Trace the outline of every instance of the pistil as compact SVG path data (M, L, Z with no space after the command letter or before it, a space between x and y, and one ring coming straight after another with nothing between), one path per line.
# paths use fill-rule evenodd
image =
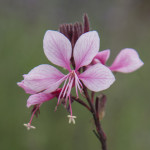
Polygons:
M40 103L33 112L30 119L29 123L23 125L28 128L26 129L28 130L33 129L37 129L35 128L37 127L31 126L31 123L36 112L39 108L40 107Z

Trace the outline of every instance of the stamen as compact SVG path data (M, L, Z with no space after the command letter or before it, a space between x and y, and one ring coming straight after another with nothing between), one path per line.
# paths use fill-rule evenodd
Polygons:
M67 74L66 79L64 83L63 87L59 95L57 105L55 109L57 109L58 104L59 106L60 99L64 90L64 89L66 85L66 83L68 79L69 74L68 76Z
M59 104L60 100L60 99L65 98L65 103L67 106L67 101L69 98L69 103L70 115L68 115L69 119L69 123L73 122L71 123L75 124L75 120L76 116L73 116L72 113L71 99L70 96L71 90L74 82L75 80L75 88L77 97L78 99L78 88L80 92L82 95L82 88L83 88L82 84L79 79L75 71L76 70L72 70L66 77L66 79L64 83L63 87L60 93L58 98L58 102L57 105ZM57 106L56 107L57 109Z
M70 95L69 98L69 103L71 116L72 116L72 111L71 102Z
M75 77L76 77L78 82L81 87L82 89L83 87L83 86L79 79L77 75L75 73Z
M78 91L77 86L78 88L78 83L76 77L75 78L75 86L77 98L80 97L78 95Z
M72 78L69 84L69 85L66 97L70 97L69 96L71 92L72 87L74 78Z
M81 94L82 94L83 91L82 90L83 87L82 84L79 79L77 75L75 73L76 85L78 88ZM78 94L77 92L77 96L78 98Z
M69 84L69 85L66 97L65 102L67 105L67 100L69 96L70 98L70 95L73 83L74 78L72 78Z
M63 98L64 96L65 98L66 92L68 89L71 79L71 77L69 77L68 83L65 88L65 90L63 94Z

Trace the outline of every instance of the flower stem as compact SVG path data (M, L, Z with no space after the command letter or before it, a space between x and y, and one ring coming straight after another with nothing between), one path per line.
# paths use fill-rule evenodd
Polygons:
M93 104L94 102L94 98L95 92L92 91L91 94L91 100Z
M85 107L91 112L91 108L84 102L80 99L75 97L76 96L71 96L71 100L72 99L79 103Z
M101 143L102 147L102 150L107 150L106 140L106 136L103 130L102 130L99 118L99 115L97 115L96 109L93 104L90 98L86 87L83 85L83 90L86 98L89 104L91 110L92 116L93 114L94 121L96 128L97 132L97 134L95 130L93 131L94 133Z

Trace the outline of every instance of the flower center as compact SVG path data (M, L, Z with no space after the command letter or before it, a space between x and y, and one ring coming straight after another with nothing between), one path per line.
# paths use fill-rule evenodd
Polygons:
M65 101L65 105L67 105L67 100L69 100L69 104L70 114L72 117L72 112L71 101L71 97L70 95L72 87L76 86L75 87L76 93L78 99L78 90L79 90L81 94L82 92L82 86L83 88L82 84L79 79L76 72L74 71L76 70L72 70L67 76L66 74L66 79L63 86L58 98L58 100L57 107L60 101L60 99L64 99Z

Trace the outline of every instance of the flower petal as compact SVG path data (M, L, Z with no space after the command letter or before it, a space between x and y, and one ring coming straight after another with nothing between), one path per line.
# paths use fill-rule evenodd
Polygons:
M85 71L81 74L79 75L79 79L82 80L82 81L87 88L91 90L96 92L104 90L110 87L111 84L115 81L115 77L114 76L109 68L99 63L97 64L96 64L90 67Z
M18 86L24 89L26 93L31 94L35 94L37 92L32 90L24 84L24 80L22 80L22 81L17 83Z
M144 64L141 59L140 59L138 54L136 50L130 48L126 48L120 51L120 52L115 59L113 63L109 68L113 71L119 72L126 73L132 72L138 69Z
M106 50L104 50L100 52L97 52L99 53L95 56L93 61L95 62L93 62L95 65L97 60L101 62L99 63L102 63L104 66L109 58L110 54L110 50L108 49Z
M43 104L42 103L52 99L57 95L51 93L47 94L43 93L39 93L37 94L32 95L28 98L27 103L27 107L29 107L33 105L39 104Z
M63 81L65 76L58 70L52 66L44 64L42 65L40 65L34 68L26 75L24 75L24 86L29 88L34 91L39 92L41 92L51 87L51 92L56 90ZM51 86L53 85L55 84L55 86Z
M43 42L43 46L45 54L47 57L52 63L65 68L69 70L70 72L70 60L72 52L72 47L70 41L61 33L57 31L48 30L45 34Z
M91 31L86 33L85 33L80 36L75 45L74 49L73 53L74 51L74 57L76 68L77 71L80 67L88 65L91 62L98 52L99 51L100 41L98 34L96 31Z
M52 84L50 85L52 86L48 86L50 87L42 92L44 93L48 93L52 92L57 89L62 82L66 79L68 75L65 76L58 81Z

